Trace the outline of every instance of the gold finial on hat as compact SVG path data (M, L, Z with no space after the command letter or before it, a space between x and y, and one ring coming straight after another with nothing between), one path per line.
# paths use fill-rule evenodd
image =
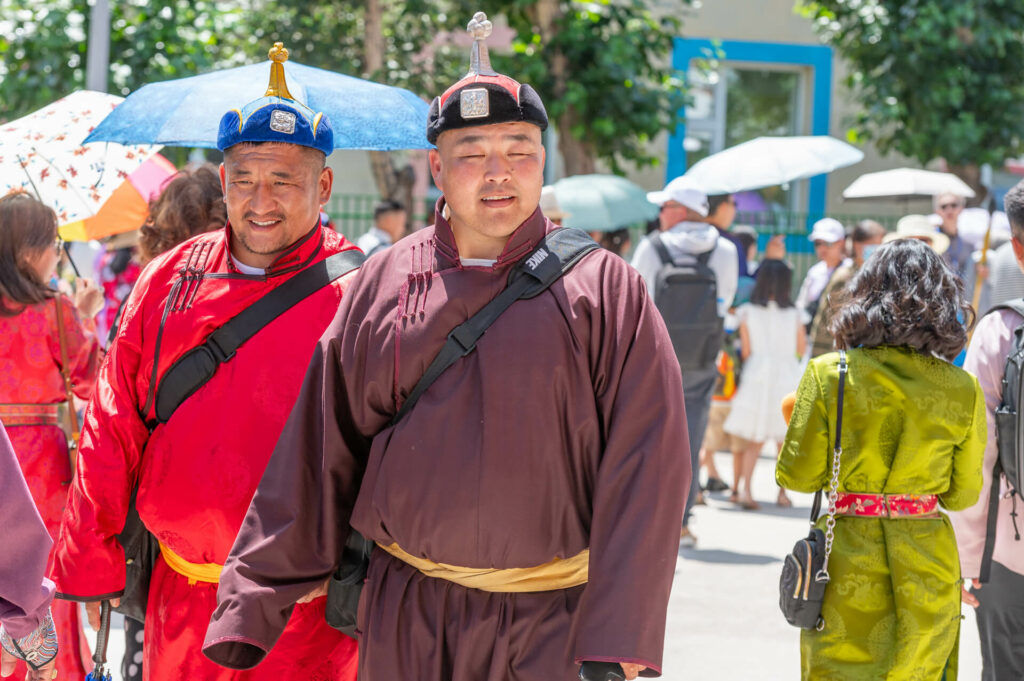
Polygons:
M485 39L492 34L493 26L484 12L476 12L467 26L467 31L473 36L474 40L471 51L469 75L480 75L493 76L498 75L492 68Z
M282 42L275 42L273 46L268 53L268 57L272 62L268 88L264 96L275 96L287 99L294 99L288 89L285 78L284 64L288 59L289 53Z

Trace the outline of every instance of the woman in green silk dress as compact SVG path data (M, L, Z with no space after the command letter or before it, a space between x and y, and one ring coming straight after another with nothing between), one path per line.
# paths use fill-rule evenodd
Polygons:
M848 375L845 389L839 493L936 495L944 509L959 510L975 504L982 486L981 466L986 437L985 402L975 378L944 360L957 356L967 339L964 321L973 319L958 278L920 241L900 240L881 247L851 282L831 324L838 348L848 349ZM961 582L956 542L947 516L934 517L904 518L838 516L822 611L824 629L801 632L801 678L816 681L956 681ZM779 486L802 492L825 490L829 485L836 418L838 355L832 352L811 361L802 379L776 473ZM824 529L824 515L817 524Z

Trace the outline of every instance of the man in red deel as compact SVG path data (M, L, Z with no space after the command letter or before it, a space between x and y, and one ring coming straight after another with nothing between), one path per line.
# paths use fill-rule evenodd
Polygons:
M77 472L64 519L52 576L61 597L86 602L95 610L100 600L119 598L125 586L125 556L116 537L124 525L133 489L140 518L161 544L150 585L145 629L144 666L149 680L356 679L356 642L325 624L323 597L296 607L277 645L260 666L244 673L223 668L202 656L201 645L216 602L218 576L298 392L314 346L335 313L351 275L341 275L361 263L362 256L347 239L320 224L320 209L330 196L334 174L324 161L335 145L329 120L290 97L284 79L285 50L278 44L271 52L271 85L264 97L223 115L217 145L225 153L221 173L229 224L222 230L199 235L154 260L143 272L128 301L119 330L86 413ZM270 307L263 295L296 290L307 291L277 316L262 314L266 324L224 325L258 301L261 313Z

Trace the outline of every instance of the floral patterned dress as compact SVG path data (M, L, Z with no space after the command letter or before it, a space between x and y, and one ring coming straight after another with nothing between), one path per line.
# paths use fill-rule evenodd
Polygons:
M935 681L956 679L959 632L961 575L953 530L946 515L929 518L838 517L829 568L831 578L823 601L824 630L801 632L801 678L817 681ZM949 363L905 348L881 347L848 351L839 492L936 495L944 509L965 509L977 502L982 483L981 465L986 439L985 401L975 378ZM831 475L831 453L835 430L839 356L832 352L812 360L802 379L775 477L781 486L806 493L826 489Z
M0 404L45 404L63 402L66 398L61 369L61 354L56 315L56 301L50 301L26 307L17 317L0 316ZM52 538L56 542L69 488L71 469L66 438L60 427L52 425L19 425L6 428L33 498ZM66 298L62 300L68 359L75 394L84 400L89 397L96 379L99 359L99 345L95 335L86 328L74 307ZM79 618L78 603L54 600L52 610L60 645L57 666L60 678L84 678L90 655ZM23 678L25 670L22 662L12 678Z

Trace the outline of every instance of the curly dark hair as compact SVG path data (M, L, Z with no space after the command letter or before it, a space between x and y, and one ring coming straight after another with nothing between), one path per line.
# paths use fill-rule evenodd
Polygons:
M882 246L866 262L842 292L829 327L838 349L885 346L906 346L924 354L932 354L950 361L958 355L968 340L968 331L975 322L975 313L964 297L963 284L926 243L915 239L898 239Z
M158 198L150 203L149 215L140 230L139 247L141 258L145 262L198 234L222 228L226 224L227 216L220 179L213 166L206 164L192 170L183 170L176 174L166 186Z

